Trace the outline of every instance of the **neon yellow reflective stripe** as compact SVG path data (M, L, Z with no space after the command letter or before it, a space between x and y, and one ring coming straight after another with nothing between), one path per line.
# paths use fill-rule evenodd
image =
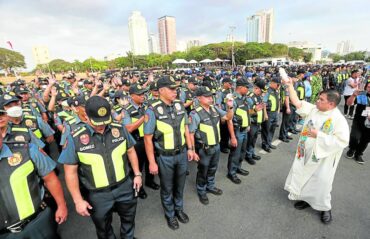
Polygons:
M40 130L38 129L34 131L34 133L38 139L41 139L42 138L42 134Z
M186 104L192 101L190 100L186 100L185 104L186 102ZM193 104L191 104L190 107L190 109L193 109Z
M18 132L28 132L28 129L26 128L12 128L11 131Z
M259 111L257 111L257 123L262 123L262 121L263 111L261 110Z
M116 178L117 182L120 181L125 178L125 174L123 156L127 150L127 142L125 139L121 144L112 151L112 159L114 167Z
M271 103L271 109L269 109L273 112L276 111L276 106L277 106L275 97L274 96L270 94L269 97L269 99Z
M239 108L238 108L235 113L237 115L241 117L242 119L242 123L241 127L248 127L248 116L247 111L243 110Z
M84 164L89 165L91 166L95 187L98 188L104 187L109 185L109 183L107 175L103 158L100 155L96 154L78 152L79 161Z
M36 117L29 115L25 115L24 118L29 119L36 119Z
M73 134L73 137L76 137L77 136L85 130L84 126L83 128L80 129L80 130Z
M14 197L20 220L22 220L30 216L35 213L35 209L33 203L29 188L27 178L34 170L34 166L31 160L28 161L14 171L10 177L10 183Z
M143 123L139 126L138 130L139 132L139 136L142 137L144 136L144 124ZM138 121L138 118L134 118L133 116L132 121L132 123L136 123L134 122Z
M302 87L298 87L297 89L299 93L299 99L303 99L304 93L304 89Z
M186 144L185 143L185 117L183 117L183 118L180 125L181 139L182 139L181 144L182 145Z
M174 149L174 136L173 127L170 125L162 121L158 120L156 121L157 125L157 129L163 134L164 140L164 149Z
M215 145L216 143L215 134L212 126L201 123L200 122L199 129L200 131L206 134L207 140L207 144L210 145Z
M221 139L220 130L220 122L218 122L217 125L218 141L218 143L219 143Z

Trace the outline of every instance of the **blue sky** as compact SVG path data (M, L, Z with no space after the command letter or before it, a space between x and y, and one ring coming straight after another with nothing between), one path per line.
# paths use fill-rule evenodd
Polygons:
M198 39L205 43L224 41L229 31L229 26L236 26L235 35L237 40L245 41L246 29L246 18L261 9L275 8L275 25L273 37L274 42L286 43L293 40L314 42L322 44L323 48L335 51L337 43L343 40L351 40L356 50L370 50L370 33L369 29L370 17L368 0L355 0L351 1L337 0L307 1L309 0L292 1L208 0L167 1L161 0L152 1L144 0L111 0L63 0L34 0L30 1L22 0L0 0L0 47L6 47L6 41L10 40L13 44L15 50L25 55L28 68L33 68L32 46L39 45L47 45L52 59L59 58L71 61L75 59L83 60L90 56L101 58L112 53L119 53L123 54L130 49L128 34L128 18L131 12L135 10L140 11L147 21L150 32L157 34L157 19L164 15L176 16L177 32L177 41L184 41Z

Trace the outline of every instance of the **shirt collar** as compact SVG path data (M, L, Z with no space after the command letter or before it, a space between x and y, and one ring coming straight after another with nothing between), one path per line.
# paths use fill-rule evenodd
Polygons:
M3 158L11 157L13 154L10 149L6 144L3 144L3 146L0 152L0 161L2 157Z

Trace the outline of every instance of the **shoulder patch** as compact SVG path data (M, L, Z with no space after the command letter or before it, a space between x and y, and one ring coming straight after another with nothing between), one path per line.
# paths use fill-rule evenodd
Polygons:
M157 101L155 102L150 106L154 107L160 104L161 102L162 101Z

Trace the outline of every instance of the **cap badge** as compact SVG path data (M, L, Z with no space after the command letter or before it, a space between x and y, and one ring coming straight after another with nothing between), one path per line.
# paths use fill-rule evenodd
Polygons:
M107 109L104 107L100 107L98 110L98 115L102 117L106 115L107 113Z

